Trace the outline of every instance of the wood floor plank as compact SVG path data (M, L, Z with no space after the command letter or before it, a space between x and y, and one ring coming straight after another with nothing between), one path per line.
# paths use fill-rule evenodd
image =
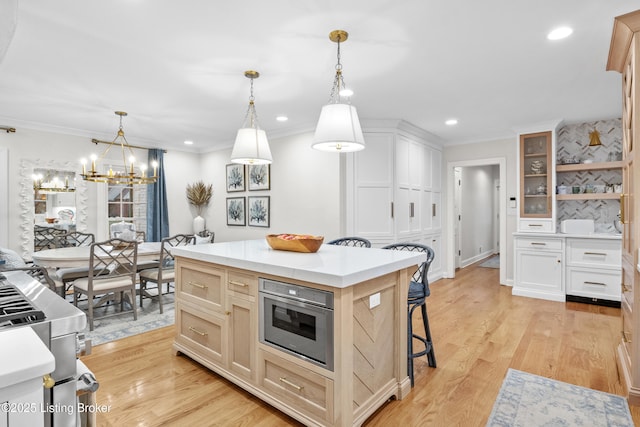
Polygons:
M481 268L476 264L456 272L456 279L443 279L431 284L432 293L428 300L428 312L438 366L429 368L425 357L415 361L416 383L411 393L401 401L391 400L367 420L365 426L485 426L507 370L511 368L614 394L622 394L624 390L618 376L615 351L619 339L620 309L575 303L552 302L512 296L510 287L499 285L499 269ZM111 405L110 412L97 414L98 426L178 426L187 425L210 426L301 426L297 422L185 356L174 356L172 350L173 326L94 347L93 354L81 358L95 374L101 385L95 398L99 404ZM634 422L640 426L640 407L631 407ZM422 331L422 323L418 312L413 321L415 331Z

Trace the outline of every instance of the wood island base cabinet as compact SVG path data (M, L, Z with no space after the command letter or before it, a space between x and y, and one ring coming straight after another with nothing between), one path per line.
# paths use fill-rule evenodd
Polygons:
M332 287L177 256L176 264L176 335L173 347L175 353L186 355L269 404L308 426L359 426L391 397L404 398L412 389L407 375L406 310L406 297L411 269L405 268L343 288ZM334 367L332 371L260 342L258 330L260 319L258 295L259 277L334 292ZM372 294L381 301L378 305L370 304Z

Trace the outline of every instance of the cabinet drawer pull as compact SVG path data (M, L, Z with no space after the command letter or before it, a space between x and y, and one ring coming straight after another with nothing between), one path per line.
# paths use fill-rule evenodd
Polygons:
M298 391L302 391L304 387L303 386L299 386L287 380L286 377L281 377L280 376L279 381L291 387L296 389Z
M631 290L632 289L628 287L625 283L621 283L621 289L622 293L630 292Z
M391 218L394 218L394 204L392 201L390 205L391 209Z
M530 244L534 246L546 246L546 243L542 242L531 242Z
M201 289L206 289L209 288L205 285L204 285L194 282L189 281L188 284L194 287Z
M607 286L605 283L597 282L588 281L584 281L583 283L588 285L592 285Z
M206 332L201 331L192 326L191 325L188 329L193 332L203 337L208 335L208 333Z
M604 256L608 255L606 253L592 252L584 252L584 255L591 255Z
M626 217L625 201L626 195L621 193L620 198L620 220L621 224L627 224Z
M436 204L434 202L432 205L432 215L433 217L437 216L436 208Z
M246 283L235 281L229 281L229 284L234 286L247 287L248 285Z
M544 225L540 224L528 224L528 227L541 227Z
M280 382L285 384L289 386L290 387L292 387L301 392L304 387L303 387L293 383L284 377L280 377Z
M628 337L628 332L624 331L621 331L622 335L622 339L624 343L631 344L631 340Z
M409 206L410 214L410 218L413 218L414 216L414 202L410 202Z

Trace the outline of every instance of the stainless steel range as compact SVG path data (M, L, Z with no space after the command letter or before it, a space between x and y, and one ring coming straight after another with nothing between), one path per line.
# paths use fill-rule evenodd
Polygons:
M45 426L78 426L77 399L76 395L78 378L77 367L77 355L86 351L87 344L79 333L84 330L86 323L86 314L22 271L5 271L0 274L0 334L5 328L31 327L55 357L55 371L50 375L55 383L51 388L44 388L44 403L49 410L43 412Z

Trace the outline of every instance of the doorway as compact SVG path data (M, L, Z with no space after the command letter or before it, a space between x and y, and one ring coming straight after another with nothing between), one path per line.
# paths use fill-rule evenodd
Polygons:
M447 183L447 210L446 223L447 249L445 254L446 260L445 277L451 278L455 277L455 272L456 266L460 265L457 259L460 248L460 244L462 231L459 222L459 210L456 205L460 206L462 202L456 202L456 196L458 181L456 178L456 169L472 166L487 166L498 165L497 187L493 191L497 192L498 216L498 220L497 253L502 252L502 246L506 240L506 185L505 181L506 177L506 158L489 158L483 159L453 162L448 162L446 171ZM500 284L506 284L506 256L500 256Z

